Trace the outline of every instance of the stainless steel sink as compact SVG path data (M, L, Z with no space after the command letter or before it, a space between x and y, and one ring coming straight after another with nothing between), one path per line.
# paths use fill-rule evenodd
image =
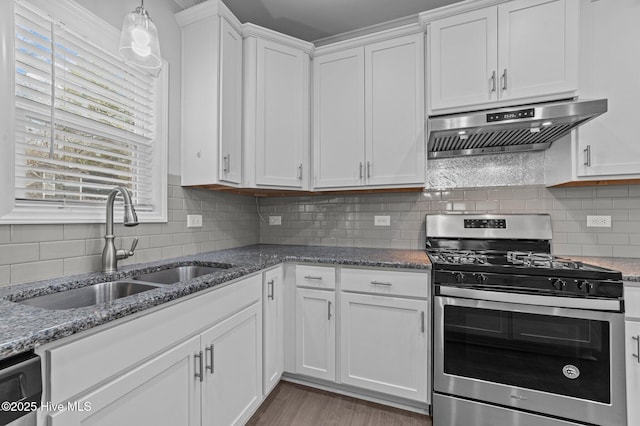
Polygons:
M191 265L175 267L155 272L139 275L132 278L135 280L164 284L173 284L188 280L193 278L227 269L234 265L219 263L221 264L211 264L211 266Z
M75 289L35 297L18 302L22 304L52 310L58 310L90 306L102 303L106 303L135 294L161 287L160 285L124 280L118 281L99 283Z

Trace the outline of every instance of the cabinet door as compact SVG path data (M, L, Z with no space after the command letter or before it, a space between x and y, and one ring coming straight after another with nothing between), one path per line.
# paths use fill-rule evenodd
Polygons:
M222 16L220 30L220 86L219 90L220 96L220 162L219 166L220 174L220 180L240 184L242 179L241 165L242 147L242 50L242 36L229 23L226 19Z
M109 383L92 392L73 401L79 409L58 412L47 415L50 426L78 426L82 425L101 426L126 425L164 425L168 426L183 425L199 426L201 422L200 411L201 385L194 375L194 356L200 349L200 337L194 337L163 354L126 373Z
M364 150L365 142L364 105L365 101L364 88L364 49L360 47L318 57L314 59L314 125L313 139L314 159L314 187L321 188L348 186L358 186L364 184Z
M428 64L430 85L429 89L430 109L434 110L479 104L497 100L497 13L495 7L489 7L434 21L430 25L430 59Z
M273 270L265 272L264 277L263 310L263 364L264 368L263 375L263 385L264 395L268 394L279 381L284 369L284 341L283 337L284 327L284 293L282 268L279 267Z
M501 99L516 99L528 97L553 95L561 93L574 94L577 89L578 49L578 0L515 0L498 5L498 72L500 76L499 88Z
M335 293L330 291L296 288L296 372L302 374L335 382Z
M244 424L253 413L261 401L262 395L261 381L262 377L262 335L262 314L261 303L256 303L216 325L201 335L204 360L204 379L202 391L202 426L218 425L223 426Z
M256 144L256 184L292 187L302 187L305 170L303 158L304 144L308 143L307 125L308 121L306 117L309 108L305 73L308 72L308 56L300 50L261 39L257 40L257 89Z
M425 180L424 103L424 35L421 33L372 44L365 47L365 68L366 154L366 176L368 185L417 184L423 185Z
M634 0L597 1L582 1L581 8L580 93L587 99L608 98L608 112L582 126L577 131L578 147L576 154L577 176L610 176L619 178L629 175L640 175L640 145L635 124L637 120L637 103L640 96L640 80L637 75L640 64L640 56L632 52L637 51L637 42L640 38L640 27L636 22L640 12L640 3Z
M627 403L627 425L636 425L640 424L640 406L638 402L640 399L640 357L640 344L638 340L640 337L640 321L625 321L626 357L626 381Z
M344 383L380 392L423 402L428 402L428 353L428 301L348 293L341 293L341 378Z

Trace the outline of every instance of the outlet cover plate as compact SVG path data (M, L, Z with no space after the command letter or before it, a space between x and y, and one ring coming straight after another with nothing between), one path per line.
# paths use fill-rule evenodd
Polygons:
M282 223L281 216L269 216L269 225L272 226L276 225L281 225Z
M390 226L390 216L386 215L384 216L375 216L374 219L374 225L377 226Z
M201 227L203 226L202 215L187 215L187 227L190 228L197 227Z
M587 218L587 227L611 227L611 216L604 216L588 215Z

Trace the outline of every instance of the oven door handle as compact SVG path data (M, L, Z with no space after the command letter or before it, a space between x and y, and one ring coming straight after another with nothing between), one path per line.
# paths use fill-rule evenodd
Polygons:
M448 286L439 286L439 290L438 295L449 297L455 297L512 304L542 306L563 308L589 310L621 312L622 308L621 301L616 299L600 299L547 296L528 294L500 292Z

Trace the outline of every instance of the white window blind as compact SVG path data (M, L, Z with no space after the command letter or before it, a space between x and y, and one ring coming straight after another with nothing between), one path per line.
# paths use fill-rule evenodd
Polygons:
M15 193L16 205L28 205L37 203L95 205L102 207L109 192L116 184L129 189L137 209L153 210L154 194L153 162L157 124L157 86L154 79L126 64L116 56L74 32L72 28L55 17L47 16L25 1L15 3Z

